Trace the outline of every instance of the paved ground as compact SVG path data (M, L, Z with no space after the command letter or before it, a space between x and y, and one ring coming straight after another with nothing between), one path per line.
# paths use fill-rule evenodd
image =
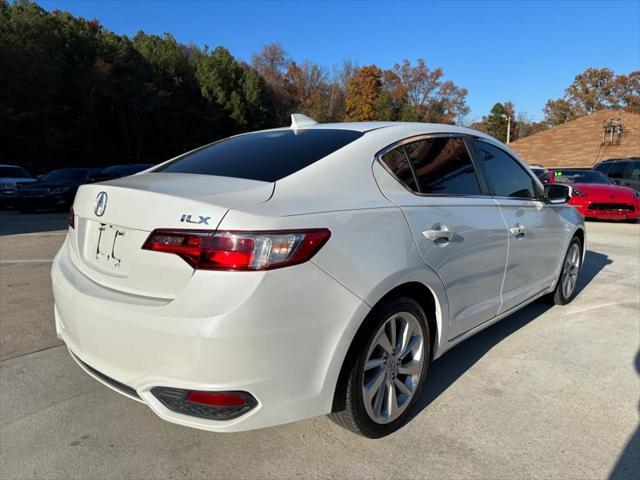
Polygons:
M235 434L206 433L162 422L143 405L122 397L84 374L73 362L54 336L48 271L52 254L65 237L58 233L0 236L0 477L4 479L45 478L147 478L151 479L174 478L488 478L637 479L640 475L640 434L638 429L640 290L640 225L588 223L589 251L577 299L570 306L550 308L538 302L462 344L434 363L415 418L404 429L385 439L372 441L353 436L323 418L258 431ZM2 231L25 232L64 226L64 214L43 214L22 219L14 214L0 212ZM9 229L4 222L19 223Z

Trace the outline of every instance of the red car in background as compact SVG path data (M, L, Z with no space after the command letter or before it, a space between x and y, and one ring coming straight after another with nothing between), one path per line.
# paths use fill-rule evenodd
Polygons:
M546 183L560 183L570 185L573 190L571 199L568 203L574 206L587 219L626 220L640 220L640 193L631 188L615 185L605 176L599 172L591 170L563 169L550 169L545 176Z

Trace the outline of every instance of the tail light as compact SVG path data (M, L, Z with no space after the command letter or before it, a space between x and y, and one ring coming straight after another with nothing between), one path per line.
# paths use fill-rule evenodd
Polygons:
M238 231L205 231L157 229L150 234L142 248L146 250L176 254L182 258L195 269L238 271L254 271L275 269L302 263L312 258L332 235L328 229L254 232Z
M75 214L73 208L74 207L71 207L68 213L67 219L67 223L70 228L75 228Z

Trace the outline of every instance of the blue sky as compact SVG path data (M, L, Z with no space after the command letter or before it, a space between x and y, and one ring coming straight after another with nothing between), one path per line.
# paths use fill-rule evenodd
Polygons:
M422 2L322 1L311 2L255 1L218 2L210 1L40 0L40 4L48 10L61 9L86 18L96 18L107 28L121 34L134 35L139 29L149 33L171 33L182 43L227 47L238 59L247 60L266 43L281 42L295 60L311 60L327 67L340 64L343 59L350 59L362 66L374 63L385 69L406 58L412 61L423 56L430 67L442 66L446 77L469 90L468 103L471 108L470 121L485 114L496 101L513 100L518 111L525 111L535 119L540 119L545 100L560 96L576 75L590 66L611 68L617 74L640 69L640 0L614 1L426 1Z

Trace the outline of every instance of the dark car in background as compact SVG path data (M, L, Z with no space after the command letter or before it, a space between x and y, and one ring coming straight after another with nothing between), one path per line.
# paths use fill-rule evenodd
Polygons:
M97 172L97 169L87 168L69 168L54 170L38 178L38 180L27 185L18 185L18 195L16 199L16 207L22 212L31 212L38 209L58 209L69 208L72 204L77 190L79 186L86 183L89 176Z
M14 165L0 165L0 208L4 208L13 205L18 194L17 191L17 185L25 183L35 182L35 178L22 167Z
M640 158L634 157L635 158L617 159L611 159L603 161L595 165L593 169L605 175L615 183L624 186L630 187L640 191Z
M87 183L92 183L110 180L123 177L129 176L155 166L154 164L148 164L132 164L116 165L105 168L96 173L89 176Z

